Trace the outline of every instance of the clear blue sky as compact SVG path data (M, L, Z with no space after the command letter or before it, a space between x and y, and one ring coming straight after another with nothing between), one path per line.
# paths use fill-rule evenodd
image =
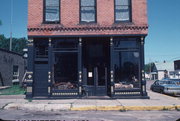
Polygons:
M13 25L12 27L13 37L27 37L27 28L26 30L27 26L27 1L29 0L13 0ZM2 26L0 26L0 34L4 34L7 37L11 36L10 35L10 31L11 15L11 0L0 0L0 19L2 22Z
M149 33L146 39L145 46L145 57L146 63L150 62L151 61L156 61L161 62L164 60L168 61L172 61L175 59L180 59L180 9L179 4L180 6L180 0L147 0L148 2L148 13L149 29ZM13 0L14 2L13 7L13 36L16 37L27 37L27 33L26 29L27 25L27 0ZM0 26L0 34L4 34L7 37L11 36L10 35L10 3L11 0L0 0L0 18L2 21L3 26Z

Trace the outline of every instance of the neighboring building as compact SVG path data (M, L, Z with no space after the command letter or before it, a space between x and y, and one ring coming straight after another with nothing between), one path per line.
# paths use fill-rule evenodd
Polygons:
M160 63L156 63L154 64L152 72L150 73L151 77L151 80L160 80L164 78L168 78L166 77L170 78L173 78L174 74L173 76L174 70L174 63L172 62L164 62Z
M12 84L12 80L17 80L15 81L19 80L21 84L22 79L24 75L25 69L25 60L22 55L18 54L14 52L2 49L0 49L0 77L1 75L0 80L0 86L11 86Z
M175 62L174 60L174 66L175 70L180 70L180 60L176 60Z
M82 97L83 95L90 96L106 96L122 98L126 96L130 96L147 97L144 70L144 42L148 32L147 15L147 0L28 0L28 37L29 41L28 48L28 53L27 92L26 94L27 98L36 97L50 97L63 98Z
M176 60L175 62L174 60L174 66L175 70L174 74L175 78L179 78L180 80L180 60Z

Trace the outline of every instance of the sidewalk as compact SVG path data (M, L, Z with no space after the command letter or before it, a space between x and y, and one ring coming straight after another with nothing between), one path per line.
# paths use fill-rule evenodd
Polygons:
M11 109L16 110L27 110L46 111L59 111L63 110L67 111L72 110L82 111L93 110L99 110L103 111L114 110L124 111L129 110L149 110L147 111L154 110L180 110L180 97L172 97L165 95L160 94L149 91L148 93L150 97L150 99L114 99L110 100L102 99L67 99L47 100L35 100L29 101L25 99L24 100L24 96L0 96L0 108L3 109L7 110Z
M10 88L10 86L0 86L0 90Z

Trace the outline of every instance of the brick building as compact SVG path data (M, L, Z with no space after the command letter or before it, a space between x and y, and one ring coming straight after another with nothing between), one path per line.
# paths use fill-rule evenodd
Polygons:
M144 77L144 42L148 32L147 15L147 0L28 0L28 36L29 40L28 49L28 76L27 97L57 97L57 98L90 96L107 96L120 98L127 97L147 97L146 88L146 83Z

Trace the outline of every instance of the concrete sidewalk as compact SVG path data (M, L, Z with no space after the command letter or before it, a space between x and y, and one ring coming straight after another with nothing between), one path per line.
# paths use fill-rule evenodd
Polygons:
M103 111L114 110L124 111L129 110L149 110L147 111L154 110L180 110L180 98L176 97L172 97L165 95L160 94L149 91L148 93L150 97L150 99L114 99L110 100L102 99L67 99L47 100L35 100L29 101L23 98L23 96L20 96L17 98L14 97L13 99L8 98L5 96L0 96L0 108L10 110L8 109L21 110L27 110L46 111L57 111L68 110L66 111L73 110L81 111L94 110L99 110Z

